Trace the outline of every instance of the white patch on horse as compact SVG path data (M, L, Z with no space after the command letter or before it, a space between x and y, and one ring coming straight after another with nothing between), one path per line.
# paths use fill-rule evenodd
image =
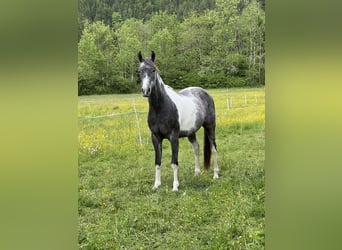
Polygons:
M178 114L180 129L181 132L192 132L195 128L195 126L197 110L196 104L191 97L183 96L178 95L172 88L165 84L166 88L165 89L167 94L173 102L176 105Z
M145 74L144 78L142 80L142 86L143 94L146 95L147 95L149 91L148 91L150 87L149 88L150 82L150 80L147 74Z

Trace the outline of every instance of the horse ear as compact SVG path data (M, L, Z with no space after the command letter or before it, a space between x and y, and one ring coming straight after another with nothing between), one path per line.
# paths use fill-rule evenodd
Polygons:
M141 51L139 51L138 56L139 61L142 62L143 61L143 57L142 56Z
M154 51L152 51L151 54L151 59L153 63L155 60L155 56L156 56Z

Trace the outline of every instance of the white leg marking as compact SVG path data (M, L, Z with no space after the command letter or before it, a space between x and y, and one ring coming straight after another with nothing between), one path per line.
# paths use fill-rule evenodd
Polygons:
M195 175L198 175L200 172L200 166L199 151L199 144L197 142L193 142L195 143L192 143L193 150L195 158Z
M157 165L156 165L155 170L155 181L153 189L157 189L161 184L161 166Z
M214 146L213 146L211 150L212 152L214 163L214 174L213 178L216 179L220 178L219 177L218 172L219 174L219 169L217 161L217 152Z
M178 165L174 164L171 164L171 166L173 170L174 176L173 187L172 191L178 191L179 182L178 181Z

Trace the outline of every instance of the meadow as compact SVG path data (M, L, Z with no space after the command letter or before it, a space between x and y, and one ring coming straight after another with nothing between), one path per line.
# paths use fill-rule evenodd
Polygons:
M181 139L179 147L179 192L172 192L173 173L170 166L171 152L169 142L164 139L162 165L162 185L156 190L152 190L154 179L154 152L147 123L148 101L139 94L91 96L79 96L78 118L79 124L79 249L265 249L265 172L264 168L265 148L265 92L263 88L240 89L222 89L208 90L215 100L217 125L216 136L220 179L212 180L213 172L212 164L209 171L202 170L200 176L194 176L194 158L191 145L187 139ZM201 149L201 169L203 169L203 128L196 133Z

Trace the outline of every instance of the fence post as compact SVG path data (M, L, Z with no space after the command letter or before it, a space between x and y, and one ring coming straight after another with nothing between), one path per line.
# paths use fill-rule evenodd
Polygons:
M133 99L133 103L135 115L136 121L137 123L138 133L140 145L142 145L142 141L140 129L140 126L138 117L136 107L135 99Z
M227 99L227 108L229 111L232 107L232 97L228 96Z

